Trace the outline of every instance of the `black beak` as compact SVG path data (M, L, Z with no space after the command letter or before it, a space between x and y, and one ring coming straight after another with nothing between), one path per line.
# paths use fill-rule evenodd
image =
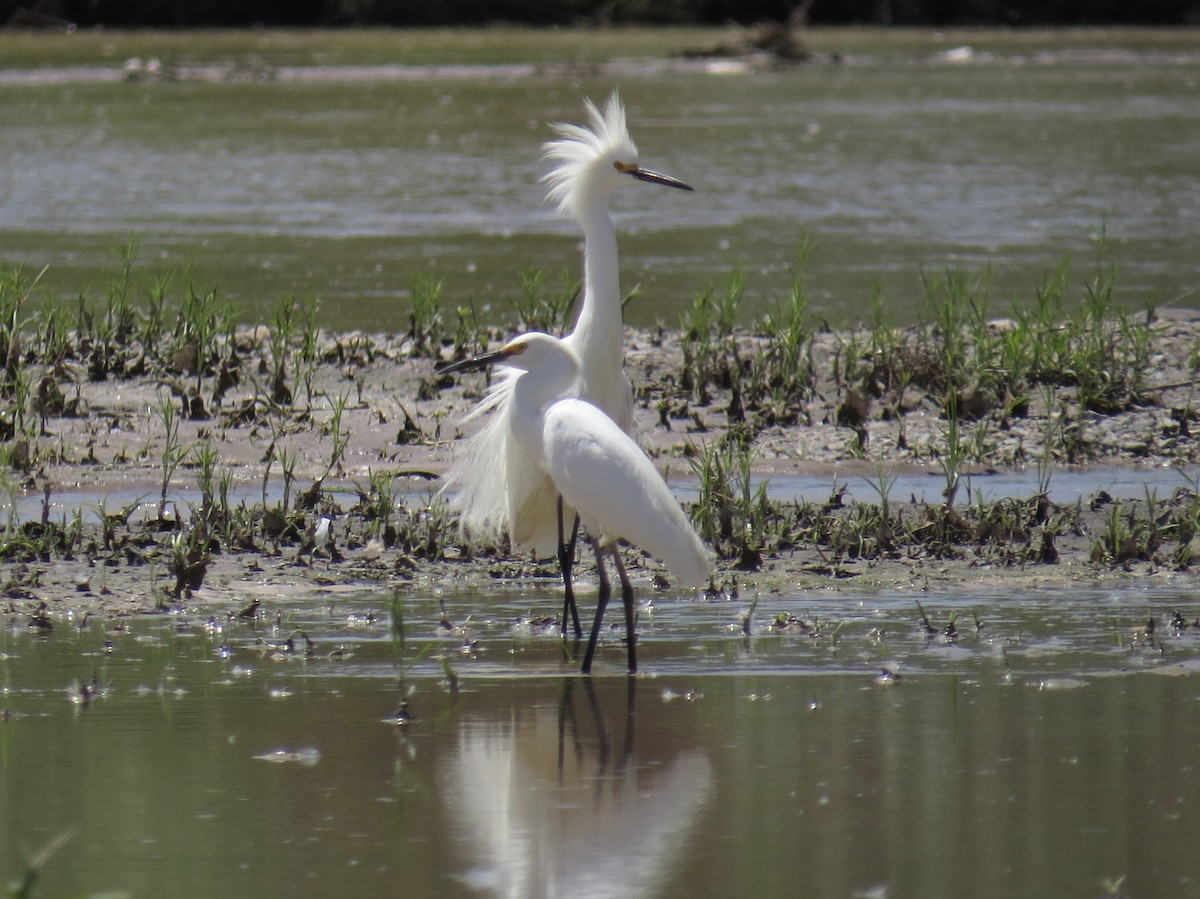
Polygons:
M645 169L635 168L630 171L629 174L641 181L680 189L690 191L694 190L691 186L673 177Z
M512 355L512 351L506 348L479 355L455 362L445 364L435 367L435 373L440 375L451 374L466 371L472 371L485 368L498 361L502 361Z

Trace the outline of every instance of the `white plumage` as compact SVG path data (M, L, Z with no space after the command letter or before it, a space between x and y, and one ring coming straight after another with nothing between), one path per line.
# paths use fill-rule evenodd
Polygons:
M632 389L622 367L622 322L616 235L608 208L609 195L618 187L638 181L692 190L680 181L640 168L637 149L628 134L624 108L615 91L601 109L586 100L588 125L554 124L557 139L545 144L545 156L554 166L542 180L549 185L548 199L580 224L585 236L583 297L573 331L563 339L577 357L580 371L575 391L604 411L625 432L632 427ZM524 454L511 452L509 422L514 382L512 372L500 368L497 380L469 418L492 413L490 418L460 452L443 488L468 532L493 540L507 529L514 551L530 551L540 558L552 556L559 548L557 493L547 475ZM497 461L504 459L503 473L497 471ZM568 522L574 511L565 509Z
M589 670L608 593L603 556L610 548L621 579L628 634L630 670L635 670L632 592L614 542L623 538L664 562L679 582L696 588L706 584L712 565L710 556L650 459L604 410L578 396L582 377L581 361L567 340L534 331L517 337L499 350L446 368L448 372L502 362L512 370L505 420L508 428L506 461L511 468L514 459L540 472L550 484L551 496L561 495L577 511L594 544L601 581L601 595L583 670Z
M628 435L597 407L581 399L563 398L545 408L543 429L544 463L558 492L579 514L588 533L610 540L621 538L663 561L679 582L688 587L704 587L712 567L701 542L651 461Z
M706 584L711 567L707 551L649 458L607 414L591 402L578 398L582 364L567 340L532 331L516 338L499 350L445 368L452 372L501 362L510 369L512 388L506 415L509 449L505 462L511 468L515 460L539 473L549 482L552 498L560 494L578 513L591 538L606 544L622 538L663 561L681 583L697 588Z

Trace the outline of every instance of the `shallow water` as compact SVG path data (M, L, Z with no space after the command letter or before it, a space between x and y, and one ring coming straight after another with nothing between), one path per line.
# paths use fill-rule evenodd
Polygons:
M1193 468L1152 468L1090 467L1085 469L1051 471L1044 485L1046 495L1052 502L1070 506L1081 500L1087 502L1102 491L1115 499L1168 499L1178 490L1194 490L1200 471ZM774 476L765 479L769 495L776 500L823 502L836 490L845 489L844 499L878 503L880 499L880 477L878 473L864 474L858 464L856 473L840 472L832 475ZM961 474L957 496L962 503L980 501L991 503L1004 499L1026 499L1041 492L1043 487L1036 470L1026 469ZM944 502L945 478L942 473L886 473L888 498L934 504Z
M1165 627L1174 607L1194 618L1195 590L1058 590L1011 595L976 589L939 593L858 594L851 590L762 597L751 638L740 633L747 600L714 603L663 594L640 613L641 678L624 678L619 633L605 638L594 679L573 676L556 637L520 620L558 609L554 585L514 584L482 596L424 587L406 597L407 645L402 666L392 654L385 593L373 591L269 602L260 624L192 614L58 625L41 637L10 615L0 636L0 821L0 862L7 878L22 870L22 856L67 833L71 838L44 866L37 897L113 894L143 896L296 895L535 896L1091 896L1120 876L1135 897L1200 895L1200 865L1187 850L1200 832L1195 762L1200 634ZM778 611L821 624L823 636L766 630ZM957 643L917 628L917 599L940 629L957 613ZM314 639L312 656L272 649L297 629ZM1161 639L1149 643L1130 630L1158 616ZM93 677L100 691L87 705L71 700ZM411 721L388 722L409 690ZM447 690L441 654L459 679L457 696ZM464 630L443 631L439 601Z
M1172 468L1092 467L1052 471L1043 485L1035 468L961 474L957 496L959 503L993 503L1003 499L1027 499L1043 491L1053 503L1067 506L1089 501L1103 491L1114 499L1167 500L1178 490L1194 490L1200 480L1200 470L1193 467ZM889 499L936 504L944 501L945 477L941 474L903 469L870 471L861 461L828 467L822 474L754 476L751 480L752 491L765 483L768 495L777 502L824 502L840 491L845 501L880 502L881 477ZM102 514L132 509L129 519L135 523L160 515L159 487L145 481L100 494L94 490L59 490L46 498L31 491L0 505L0 519L21 522L42 520L65 522L79 516L83 522L97 522ZM422 477L397 477L393 483L397 505L430 504L438 484ZM282 503L282 487L277 485L265 492L258 486L229 491L230 506ZM167 512L188 517L202 502L200 489L174 489L168 492ZM692 477L671 477L672 490L684 502L695 503L699 492L698 481ZM358 492L330 481L325 493L347 508L359 502ZM308 489L312 484L303 481L297 488Z
M639 615L641 678L623 677L620 630L606 634L595 679L581 679L536 619L559 611L556 584L516 582L481 595L423 585L406 595L409 642L399 665L391 641L384 590L317 592L303 600L270 596L260 623L196 614L57 624L42 636L8 613L0 639L0 878L18 877L28 857L61 836L68 842L45 862L35 896L433 895L609 896L1093 896L1122 876L1130 897L1200 896L1195 765L1200 634L1166 627L1173 610L1198 618L1194 585L1002 592L970 585L939 593L861 593L849 588L761 596L750 638L741 632L750 597L718 603L665 593ZM575 233L542 205L537 155L548 118L577 118L580 97L622 87L646 162L697 183L697 195L629 190L618 199L626 287L642 282L632 321L670 320L691 294L744 264L753 290L780 289L802 229L818 239L807 271L816 313L835 321L860 317L877 285L902 318L917 314L918 267L995 265L996 296L1030 288L1068 249L1086 274L1093 230L1105 220L1128 297L1190 298L1197 192L1192 155L1200 125L1194 66L1171 57L1034 59L1008 55L959 67L891 60L773 75L636 74L580 79L436 77L386 83L6 84L0 92L0 253L53 267L46 282L65 295L112 274L111 246L140 231L146 268L183 266L263 318L279 294L321 295L327 324L376 330L404 327L404 288L417 270L445 277L451 300L505 303L520 262L575 267ZM1103 490L1138 499L1191 483L1176 471L1054 473L1050 495L1063 503ZM971 477L959 499L1030 495L1035 473ZM772 478L776 498L826 499L834 479ZM892 485L893 497L937 498L941 478L906 474ZM865 502L878 498L869 478L847 472L835 480ZM956 621L957 642L918 629L918 598L937 627ZM52 515L88 508L94 497L62 494ZM279 649L298 630L315 640L312 655ZM781 612L820 628L767 629ZM410 688L412 721L389 721ZM1154 616L1161 627L1153 642L1132 630ZM448 692L442 655L460 680L457 696ZM109 509L138 499L140 491L108 497ZM441 630L441 607L462 629ZM35 498L18 515L41 514Z
M697 291L725 284L735 266L747 271L749 316L789 289L791 265L806 231L815 242L804 269L814 315L840 325L864 318L877 289L901 322L916 318L922 303L921 271L990 269L997 315L1014 296L1026 298L1070 254L1077 288L1092 277L1096 233L1107 232L1106 259L1119 267L1122 302L1194 303L1198 282L1191 249L1200 208L1193 149L1200 141L1200 97L1194 57L1179 53L1178 38L1165 32L1124 53L1086 53L1096 33L977 53L961 65L945 61L945 47L890 56L886 37L842 64L758 74L626 66L598 76L482 68L417 70L420 77L366 77L360 72L309 80L153 83L7 83L0 93L0 171L0 258L52 266L42 281L66 299L87 288L98 294L117 268L114 248L139 235L146 274L187 268L200 288L216 285L251 321L269 319L275 300L290 295L322 299L326 325L391 331L407 326L407 288L417 273L444 279L448 305L491 306L510 318L522 264L575 274L579 268L577 231L542 202L540 144L550 136L546 121L580 119L582 98L621 89L644 163L692 182L695 195L640 186L614 199L622 242L623 287L642 290L627 312L633 324L672 323Z

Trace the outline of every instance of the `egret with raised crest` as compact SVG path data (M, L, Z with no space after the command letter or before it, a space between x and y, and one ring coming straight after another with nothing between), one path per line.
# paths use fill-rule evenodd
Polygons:
M608 204L612 192L625 185L654 184L692 191L683 181L641 167L638 150L628 133L624 108L615 90L601 109L587 100L588 125L554 124L557 138L545 145L545 157L554 165L542 180L549 185L548 199L581 226L585 237L583 296L573 330L563 340L579 361L580 371L578 394L595 404L625 433L632 429L633 391L623 369L623 329L617 239ZM557 554L566 587L562 628L565 635L569 610L577 637L581 632L574 603L571 577L578 521L568 499L565 505L545 471L510 447L510 418L514 380L505 368L470 417L492 412L490 420L469 439L449 472L444 489L468 533L496 540L506 529L514 552L529 551L539 559Z

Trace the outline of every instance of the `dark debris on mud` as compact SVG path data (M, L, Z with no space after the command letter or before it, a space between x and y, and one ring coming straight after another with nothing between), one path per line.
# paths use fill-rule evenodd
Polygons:
M1198 461L1196 375L1200 353L1200 315L1179 312L1109 317L1074 331L1062 324L1034 333L1027 322L996 320L834 332L789 320L785 309L747 329L700 318L694 309L680 330L628 331L627 368L635 386L639 441L672 477L691 476L701 489L691 517L720 558L713 594L728 596L733 584L763 592L982 583L998 578L1026 583L1189 574L1200 550L1200 498L1192 488L1130 502L1097 494L1071 507L1056 506L1040 488L1024 499L979 503L958 493L959 478L969 471L1024 468L1050 479L1057 470L1098 465L1186 467ZM555 582L554 566L465 540L436 494L438 479L469 426L461 422L484 388L483 376L445 378L434 365L503 339L498 329L433 329L415 318L407 334L328 333L292 305L270 327L236 328L193 294L190 314L151 329L143 312L87 323L10 314L0 326L0 459L10 507L0 543L0 594L7 612L35 619L81 609L120 615L197 605L236 613L252 601L355 583L418 591L433 583ZM877 485L877 502L848 501L837 490L823 503L777 502L760 487L765 476L800 472L863 477ZM924 503L888 495L896 470L924 470L946 479L942 503ZM631 574L664 589L669 582L652 561L629 551Z

